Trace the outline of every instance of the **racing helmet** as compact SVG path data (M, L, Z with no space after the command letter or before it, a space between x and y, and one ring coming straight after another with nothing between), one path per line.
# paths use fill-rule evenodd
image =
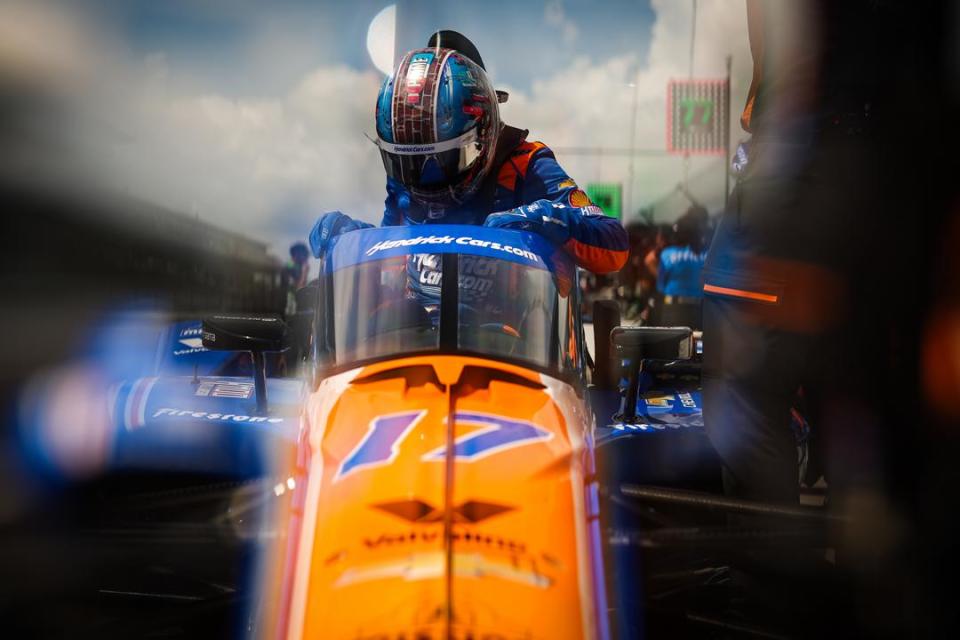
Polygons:
M377 101L376 110L377 141L387 175L401 183L415 201L436 212L463 202L475 192L491 169L501 125L497 93L491 85L474 46L456 32L441 31L434 35L428 48L414 50L403 56L394 74L383 82ZM450 33L462 39L459 47L456 38L444 37Z

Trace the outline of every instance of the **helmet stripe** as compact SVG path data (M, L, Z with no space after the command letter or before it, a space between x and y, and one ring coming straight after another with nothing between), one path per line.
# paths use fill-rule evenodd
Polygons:
M398 126L397 109L405 84L402 79L405 77L408 64L412 52L408 52L401 60L397 68L394 80L393 91L391 98L391 127L393 134L393 141L400 142L400 137L401 133Z
M450 52L442 50L445 54L440 58L434 56L429 69L426 81L425 91L429 92L424 97L424 106L429 106L429 112L423 121L429 125L430 130L424 132L425 140L431 142L436 140L436 126L435 111L437 95L439 88L439 83L442 72L443 66Z
M438 111L437 106L440 90L440 83L445 66L448 59L453 52L452 50L446 50L439 62L433 81L433 94L431 104L432 116L430 120L433 127L431 134L430 140L436 140L436 136L438 131L437 120L437 115Z
M414 141L408 130L408 118L406 112L406 104L408 92L407 76L408 76L412 53L409 53L406 57L398 73L398 77L395 83L394 99L395 103L394 128L394 138L396 143L412 143Z

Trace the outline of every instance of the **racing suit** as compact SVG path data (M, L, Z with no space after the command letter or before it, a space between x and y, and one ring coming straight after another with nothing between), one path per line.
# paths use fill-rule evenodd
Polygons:
M381 226L429 224L433 223L482 225L491 213L505 212L532 205L535 218L548 217L556 221L545 224L548 240L552 225L562 224L569 235L560 245L579 266L598 273L606 273L619 270L627 260L629 249L627 234L618 221L605 215L561 168L550 149L542 143L525 141L526 132L506 126L499 142L495 164L490 176L471 199L459 207L435 215L411 200L398 184L388 181L384 215ZM425 305L435 304L440 298L440 256L421 254L408 262L409 293ZM487 312L498 311L487 307L487 294L495 285L497 261L471 257L465 260L460 287L474 305Z
M484 184L472 198L455 209L447 209L436 217L408 197L402 189L388 183L382 226L440 223L482 225L491 213L510 211L526 205L537 204L562 216L570 236L561 244L578 266L597 273L617 272L626 262L629 252L628 236L618 221L605 215L561 168L551 150L543 143L525 141L526 132L507 126L502 134L494 167Z
M507 126L500 132L491 172L470 199L456 207L435 211L417 203L398 181L388 178L384 213L381 226L436 224L480 225L533 232L546 239L559 251L567 252L575 264L599 274L620 270L629 256L628 236L617 220L607 217L560 167L551 150L542 143L525 141L526 131ZM500 276L496 261L471 256L463 261L460 277L461 300L473 309L496 313L487 298ZM416 299L430 312L440 300L441 276L439 256L424 253L413 256L407 262L407 296ZM374 226L351 218L339 212L329 212L320 218L309 236L315 257L320 257L328 240L342 232ZM557 284L561 292L574 281L573 274L557 274Z

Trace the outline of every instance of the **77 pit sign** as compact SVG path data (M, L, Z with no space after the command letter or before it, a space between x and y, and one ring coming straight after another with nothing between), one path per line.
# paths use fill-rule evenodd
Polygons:
M729 82L725 79L717 80L673 80L668 83L667 144L668 152L681 154L724 154L727 146L729 112Z

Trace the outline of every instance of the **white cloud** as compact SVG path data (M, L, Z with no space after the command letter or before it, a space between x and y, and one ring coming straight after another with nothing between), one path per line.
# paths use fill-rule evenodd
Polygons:
M637 95L635 149L665 149L666 89L669 79L687 77L689 69L691 3L666 0L652 1L657 16L646 61L630 53L598 63L584 55L571 66L535 83L528 93L512 88L510 101L503 108L506 121L531 130L531 136L559 149L558 158L566 170L582 184L592 181L628 182L630 160L623 156L563 154L563 148L581 147L629 148L635 82ZM733 55L731 115L731 136L735 142L742 135L738 122L738 110L744 99L752 67L746 29L746 16L742 0L699 0L694 67L695 78L724 77L726 55ZM637 157L635 161L633 199L636 206L645 206L672 191L683 175L683 160L678 157ZM689 175L708 170L706 178L691 187L696 196L715 207L722 201L723 163L715 157L695 157L690 160Z
M182 95L168 83L161 56L151 56L147 66L156 73L142 82L143 90L136 102L115 106L120 124L133 137L96 158L99 168L115 186L175 209L195 213L216 224L272 241L276 253L283 255L289 242L305 238L316 215L336 207L368 221L378 222L382 211L383 171L376 148L362 136L373 129L372 108L381 80L375 72L358 72L345 67L325 67L308 74L284 96L273 98L230 98L219 95Z
M86 164L96 169L108 185L269 242L281 257L291 241L304 238L316 216L329 209L339 209L373 223L382 215L384 173L376 150L362 135L373 130L373 111L380 75L336 65L320 66L280 92L238 98L196 88L195 80L179 77L169 69L164 52L156 52L129 65L116 64L89 85L89 94L82 101L82 111L92 113L114 133L87 146ZM663 149L665 138L665 92L668 79L687 75L690 26L690 2L652 0L656 18L645 60L631 52L598 62L590 56L589 43L577 41L583 55L573 64L546 74L530 87L513 87L503 115L508 122L531 129L531 136L557 148L582 147L628 147L634 90L629 83L637 82L636 148ZM722 77L727 53L734 55L733 112L741 105L751 71L743 0L700 0L695 67L696 77ZM635 204L643 205L671 190L680 178L682 161L676 157L636 159ZM561 162L577 181L627 181L628 161L623 157L565 155L559 154ZM560 2L547 2L544 17L572 43L579 35ZM101 34L87 33L84 48L94 49L104 40ZM127 52L101 51L98 59L129 60ZM714 204L719 200L722 173L710 187ZM692 174L717 160L693 159ZM513 50L505 48L496 55L508 61Z

